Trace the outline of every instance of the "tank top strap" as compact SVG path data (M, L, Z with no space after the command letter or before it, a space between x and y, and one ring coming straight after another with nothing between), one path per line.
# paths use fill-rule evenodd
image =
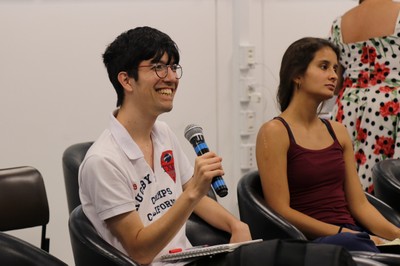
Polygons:
M294 143L296 143L294 136L291 130L289 125L288 124L282 117L274 117L274 119L281 121L285 127L289 135L290 140ZM324 123L333 139L333 140L337 140L336 134L335 133L329 121L325 119L321 118L320 118L323 123Z
M320 120L324 123L333 139L334 140L336 140L337 139L333 129L329 121L325 120L327 119L320 118Z
M296 140L295 142L294 136L290 128L290 127L286 121L281 117L274 117L274 119L281 121L285 127L287 131L291 142L296 143Z

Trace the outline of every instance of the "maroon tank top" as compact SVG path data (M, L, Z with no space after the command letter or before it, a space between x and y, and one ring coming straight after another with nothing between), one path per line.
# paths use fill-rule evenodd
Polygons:
M281 117L274 118L280 120L286 128L290 139L290 144L287 155L287 173L290 195L290 206L294 209L321 221L332 224L350 224L355 225L355 221L350 214L346 200L343 186L345 177L345 164L343 158L343 150L329 122L323 119L320 119L326 126L334 141L332 145L320 150L312 150L299 146L296 142L288 123Z

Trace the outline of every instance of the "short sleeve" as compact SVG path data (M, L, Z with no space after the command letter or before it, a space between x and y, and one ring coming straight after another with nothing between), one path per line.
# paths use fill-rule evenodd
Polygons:
M123 213L135 210L135 204L129 178L124 173L119 167L117 163L108 158L97 155L90 155L83 163L80 169L80 186L82 203L89 202L93 204L95 211L103 221L104 220Z

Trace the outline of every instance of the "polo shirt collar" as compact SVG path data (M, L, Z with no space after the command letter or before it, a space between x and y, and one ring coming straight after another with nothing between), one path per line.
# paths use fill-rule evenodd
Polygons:
M116 119L116 115L120 109L116 109L110 116L109 128L112 135L117 143L127 156L130 160L135 160L144 157L143 153L142 152L138 146L131 137L126 128Z

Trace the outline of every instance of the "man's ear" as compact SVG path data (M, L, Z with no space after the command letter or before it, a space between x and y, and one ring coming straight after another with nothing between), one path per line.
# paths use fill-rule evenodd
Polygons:
M118 73L118 80L122 86L126 91L132 92L133 88L132 89L131 79L126 71L122 71Z

